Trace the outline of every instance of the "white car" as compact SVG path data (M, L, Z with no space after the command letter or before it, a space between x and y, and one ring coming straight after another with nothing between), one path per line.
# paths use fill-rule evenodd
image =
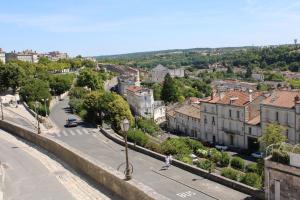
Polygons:
M258 152L260 151L256 152L255 152L250 155L253 156L255 158L263 158L263 152Z
M228 149L229 148L225 145L215 145L215 148L219 150L223 150L224 151Z

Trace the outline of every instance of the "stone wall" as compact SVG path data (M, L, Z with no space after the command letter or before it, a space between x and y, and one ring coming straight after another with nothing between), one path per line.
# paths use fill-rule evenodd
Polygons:
M249 186L233 180L227 178L214 173L208 173L210 172L204 170L185 163L178 160L174 159L171 164L182 169L190 172L194 174L196 174L205 178L221 184L252 196L258 199L264 199L264 192L255 188ZM163 161L165 160L165 156L142 147L135 145L134 144L129 142L128 147L134 150L139 152L150 156L159 160ZM124 145L124 141L116 137L109 133L104 129L101 129L101 132L107 137L112 140L121 145Z
M167 200L167 198L157 193L149 187L142 184L133 179L129 181L123 181L124 176L123 174L115 170L110 167L104 165L98 161L82 153L62 142L58 140L34 133L27 129L6 121L0 121L0 128L10 133L20 137L41 147L52 153L66 163L76 170L80 172L85 174L93 179L97 182L111 191L116 194L127 200Z
M270 161L270 157L265 159L265 186L266 194L265 198L269 200L271 200L275 199L275 182L278 181L280 189L278 194L280 195L280 199L283 200L298 200L300 197L300 168L282 164L276 162Z

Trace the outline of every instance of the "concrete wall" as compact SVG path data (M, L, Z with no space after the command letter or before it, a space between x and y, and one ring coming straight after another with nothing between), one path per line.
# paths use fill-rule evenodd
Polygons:
M207 171L193 166L174 159L171 164L182 169L198 175L226 186L232 188L236 190L250 195L258 199L264 199L265 195L263 191L257 189L230 179L224 177L220 175L214 173L210 173ZM163 161L165 160L165 156L142 147L136 145L135 147L133 143L128 143L128 147L134 150L139 152L150 156L159 160ZM112 135L105 130L101 128L101 132L107 137L112 140L121 145L124 145L124 141Z
M126 181L123 180L124 176L123 174L111 168L104 165L98 161L92 158L87 155L81 153L64 143L53 138L49 138L45 136L38 135L25 128L19 127L18 125L4 121L0 121L0 128L20 137L41 147L52 153L59 158L76 170L87 175L103 186L110 190L114 193L120 196L124 199L131 200L166 200L167 198L158 194L150 188L134 180Z

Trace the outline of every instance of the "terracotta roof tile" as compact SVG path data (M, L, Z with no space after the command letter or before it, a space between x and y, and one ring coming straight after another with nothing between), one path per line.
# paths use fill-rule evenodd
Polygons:
M299 90L297 91L274 91L269 97L262 101L262 104L268 105L281 107L288 108L293 108L295 105L295 98L296 96L300 97L300 92Z
M144 88L137 86L129 86L127 89L128 91L135 92L142 90Z
M186 104L188 105L184 105L177 109L175 109L175 112L183 114L191 117L200 119L200 107L199 105L191 104Z
M256 125L260 123L260 115L257 116L247 122L247 124L254 125Z

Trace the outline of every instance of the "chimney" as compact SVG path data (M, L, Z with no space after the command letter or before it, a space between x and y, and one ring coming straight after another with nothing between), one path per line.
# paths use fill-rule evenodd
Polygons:
M299 102L300 98L298 95L296 96L295 96L294 100L296 103Z

